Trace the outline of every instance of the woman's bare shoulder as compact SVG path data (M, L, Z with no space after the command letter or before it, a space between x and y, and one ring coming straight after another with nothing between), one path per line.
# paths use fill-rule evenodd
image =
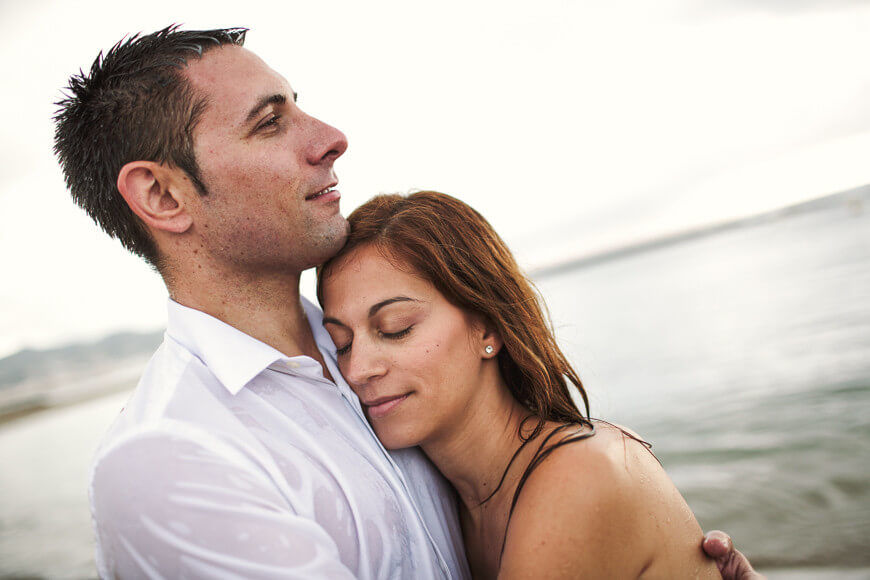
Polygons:
M640 501L636 492L637 484L633 475L635 459L625 446L641 445L628 438L629 442L623 441L623 433L612 426L596 424L595 435L554 448L529 476L519 495L508 529L502 563L502 575L506 577L521 577L534 572L537 577L579 577L585 573L607 577L628 577L640 575L652 554L653 547L637 517ZM540 576L543 569L549 570L547 574Z
M502 563L503 577L522 577L533 572L538 577L638 577L659 559L662 536L672 531L658 529L658 518L681 511L685 504L654 456L638 435L622 427L596 421L593 436L554 448L529 476L519 496L508 530ZM696 544L700 546L700 528Z
M548 490L561 482L576 487L579 483L585 489L609 494L622 487L648 483L651 477L665 474L663 470L650 449L650 445L639 435L626 427L597 420L593 422L594 432L587 426L570 427L552 438L544 448L553 448L539 464L529 479L529 486L534 476L537 484L532 489L548 495Z

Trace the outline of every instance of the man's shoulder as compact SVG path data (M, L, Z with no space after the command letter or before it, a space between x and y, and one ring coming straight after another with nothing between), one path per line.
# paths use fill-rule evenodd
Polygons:
M207 374L202 373L197 367L204 367L192 354L168 336L165 336L163 341L148 361L132 394L122 410L115 425L119 427L129 424L141 424L159 420L165 412L173 397L179 395L179 388L191 382L203 382L198 377L207 378Z
M218 381L205 365L188 351L167 336L148 362L135 389L102 439L94 458L94 466L113 451L142 439L178 438L199 439L201 434L209 432L208 425L197 425L195 417L208 407L219 414L226 411L224 405L216 401L220 394Z

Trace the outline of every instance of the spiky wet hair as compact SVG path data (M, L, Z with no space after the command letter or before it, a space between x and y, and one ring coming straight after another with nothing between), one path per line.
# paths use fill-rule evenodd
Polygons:
M130 209L117 190L118 173L126 163L141 160L170 164L184 170L201 193L205 192L193 148L193 131L205 107L205 97L195 93L182 71L189 58L199 58L210 49L226 44L243 45L247 29L179 30L177 24L147 35L137 34L118 42L104 55L100 52L88 73L82 71L72 76L61 100L56 102L54 151L57 155L74 201L109 235L118 239L125 248L142 257L157 269L161 269L160 257L155 244L145 227Z

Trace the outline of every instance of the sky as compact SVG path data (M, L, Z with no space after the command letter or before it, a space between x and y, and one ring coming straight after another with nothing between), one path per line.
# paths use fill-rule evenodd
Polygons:
M155 330L165 326L165 290L159 276L100 231L70 199L52 151L54 106L68 78L125 35L181 22L188 28L249 26L247 46L291 81L303 109L346 132L351 147L336 164L345 213L379 192L437 189L459 197L484 213L529 268L692 227L751 214L870 183L870 33L870 1L824 0L635 0L443 1L436 3L402 1L256 2L153 0L145 5L104 1L0 1L0 62L6 75L0 101L3 125L0 173L0 358L25 347L43 348L124 330ZM302 288L310 294L310 275Z

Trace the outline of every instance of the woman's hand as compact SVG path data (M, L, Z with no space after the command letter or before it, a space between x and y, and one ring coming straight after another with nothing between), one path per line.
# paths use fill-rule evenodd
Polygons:
M718 568L724 580L765 580L764 576L755 571L748 560L742 553L735 549L730 536L724 532L715 530L705 534L702 546L705 553L716 562Z

